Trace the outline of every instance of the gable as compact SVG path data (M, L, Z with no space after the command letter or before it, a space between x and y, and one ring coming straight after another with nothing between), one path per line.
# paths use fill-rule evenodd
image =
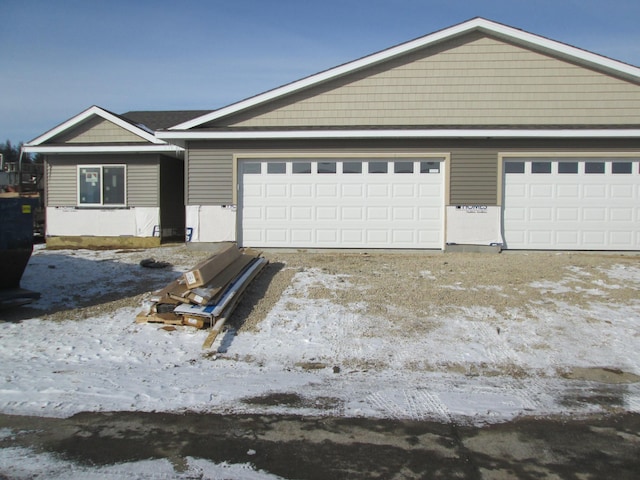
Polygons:
M128 130L106 119L99 116L93 116L76 126L50 139L47 143L60 144L106 144L129 143L148 143L148 141Z
M225 127L266 128L435 126L488 126L635 125L640 124L640 85L629 80L587 67L571 61L479 31L474 31L346 75L276 99L231 116L200 125L200 128Z

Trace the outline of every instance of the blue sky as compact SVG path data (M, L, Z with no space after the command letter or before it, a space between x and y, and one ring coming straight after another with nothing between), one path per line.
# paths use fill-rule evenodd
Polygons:
M215 109L317 72L479 16L640 66L640 0L631 0L181 0L0 0L0 66L0 141L27 142L94 104L118 113L134 110Z

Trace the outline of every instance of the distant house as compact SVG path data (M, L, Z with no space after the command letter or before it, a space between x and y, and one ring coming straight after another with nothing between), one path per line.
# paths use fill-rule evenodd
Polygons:
M212 112L180 112L186 118L152 126L131 114L117 116L95 106L28 144L27 150L46 154L48 179L47 186L48 239L72 241L79 237L148 238L150 225L165 227L164 210L171 211L170 228L186 227L187 241L203 243L235 240L240 246L310 248L386 248L443 249L461 245L496 246L511 249L640 250L640 68L501 24L476 18L286 85ZM113 197L105 188L125 175L128 184ZM184 197L182 174L168 169L180 164L184 153Z

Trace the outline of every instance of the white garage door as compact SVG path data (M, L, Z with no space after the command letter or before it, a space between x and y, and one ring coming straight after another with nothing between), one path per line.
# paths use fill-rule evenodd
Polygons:
M240 160L239 165L239 243L244 246L269 247L358 248L443 248L444 170L442 159L362 159Z
M636 158L520 158L505 160L504 166L503 233L506 248L515 249L620 250L640 250L640 161Z

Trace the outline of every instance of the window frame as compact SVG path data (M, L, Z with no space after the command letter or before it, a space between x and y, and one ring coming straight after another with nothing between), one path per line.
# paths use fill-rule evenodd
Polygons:
M120 163L106 163L104 164L78 164L76 171L76 198L77 206L81 208L89 208L93 207L108 208L121 208L127 206L127 165ZM104 168L122 168L123 172L123 203L104 203L104 187L105 189L104 172ZM98 182L100 186L99 190L100 198L99 203L93 203L83 202L81 196L81 177L83 169L99 169L99 180Z

